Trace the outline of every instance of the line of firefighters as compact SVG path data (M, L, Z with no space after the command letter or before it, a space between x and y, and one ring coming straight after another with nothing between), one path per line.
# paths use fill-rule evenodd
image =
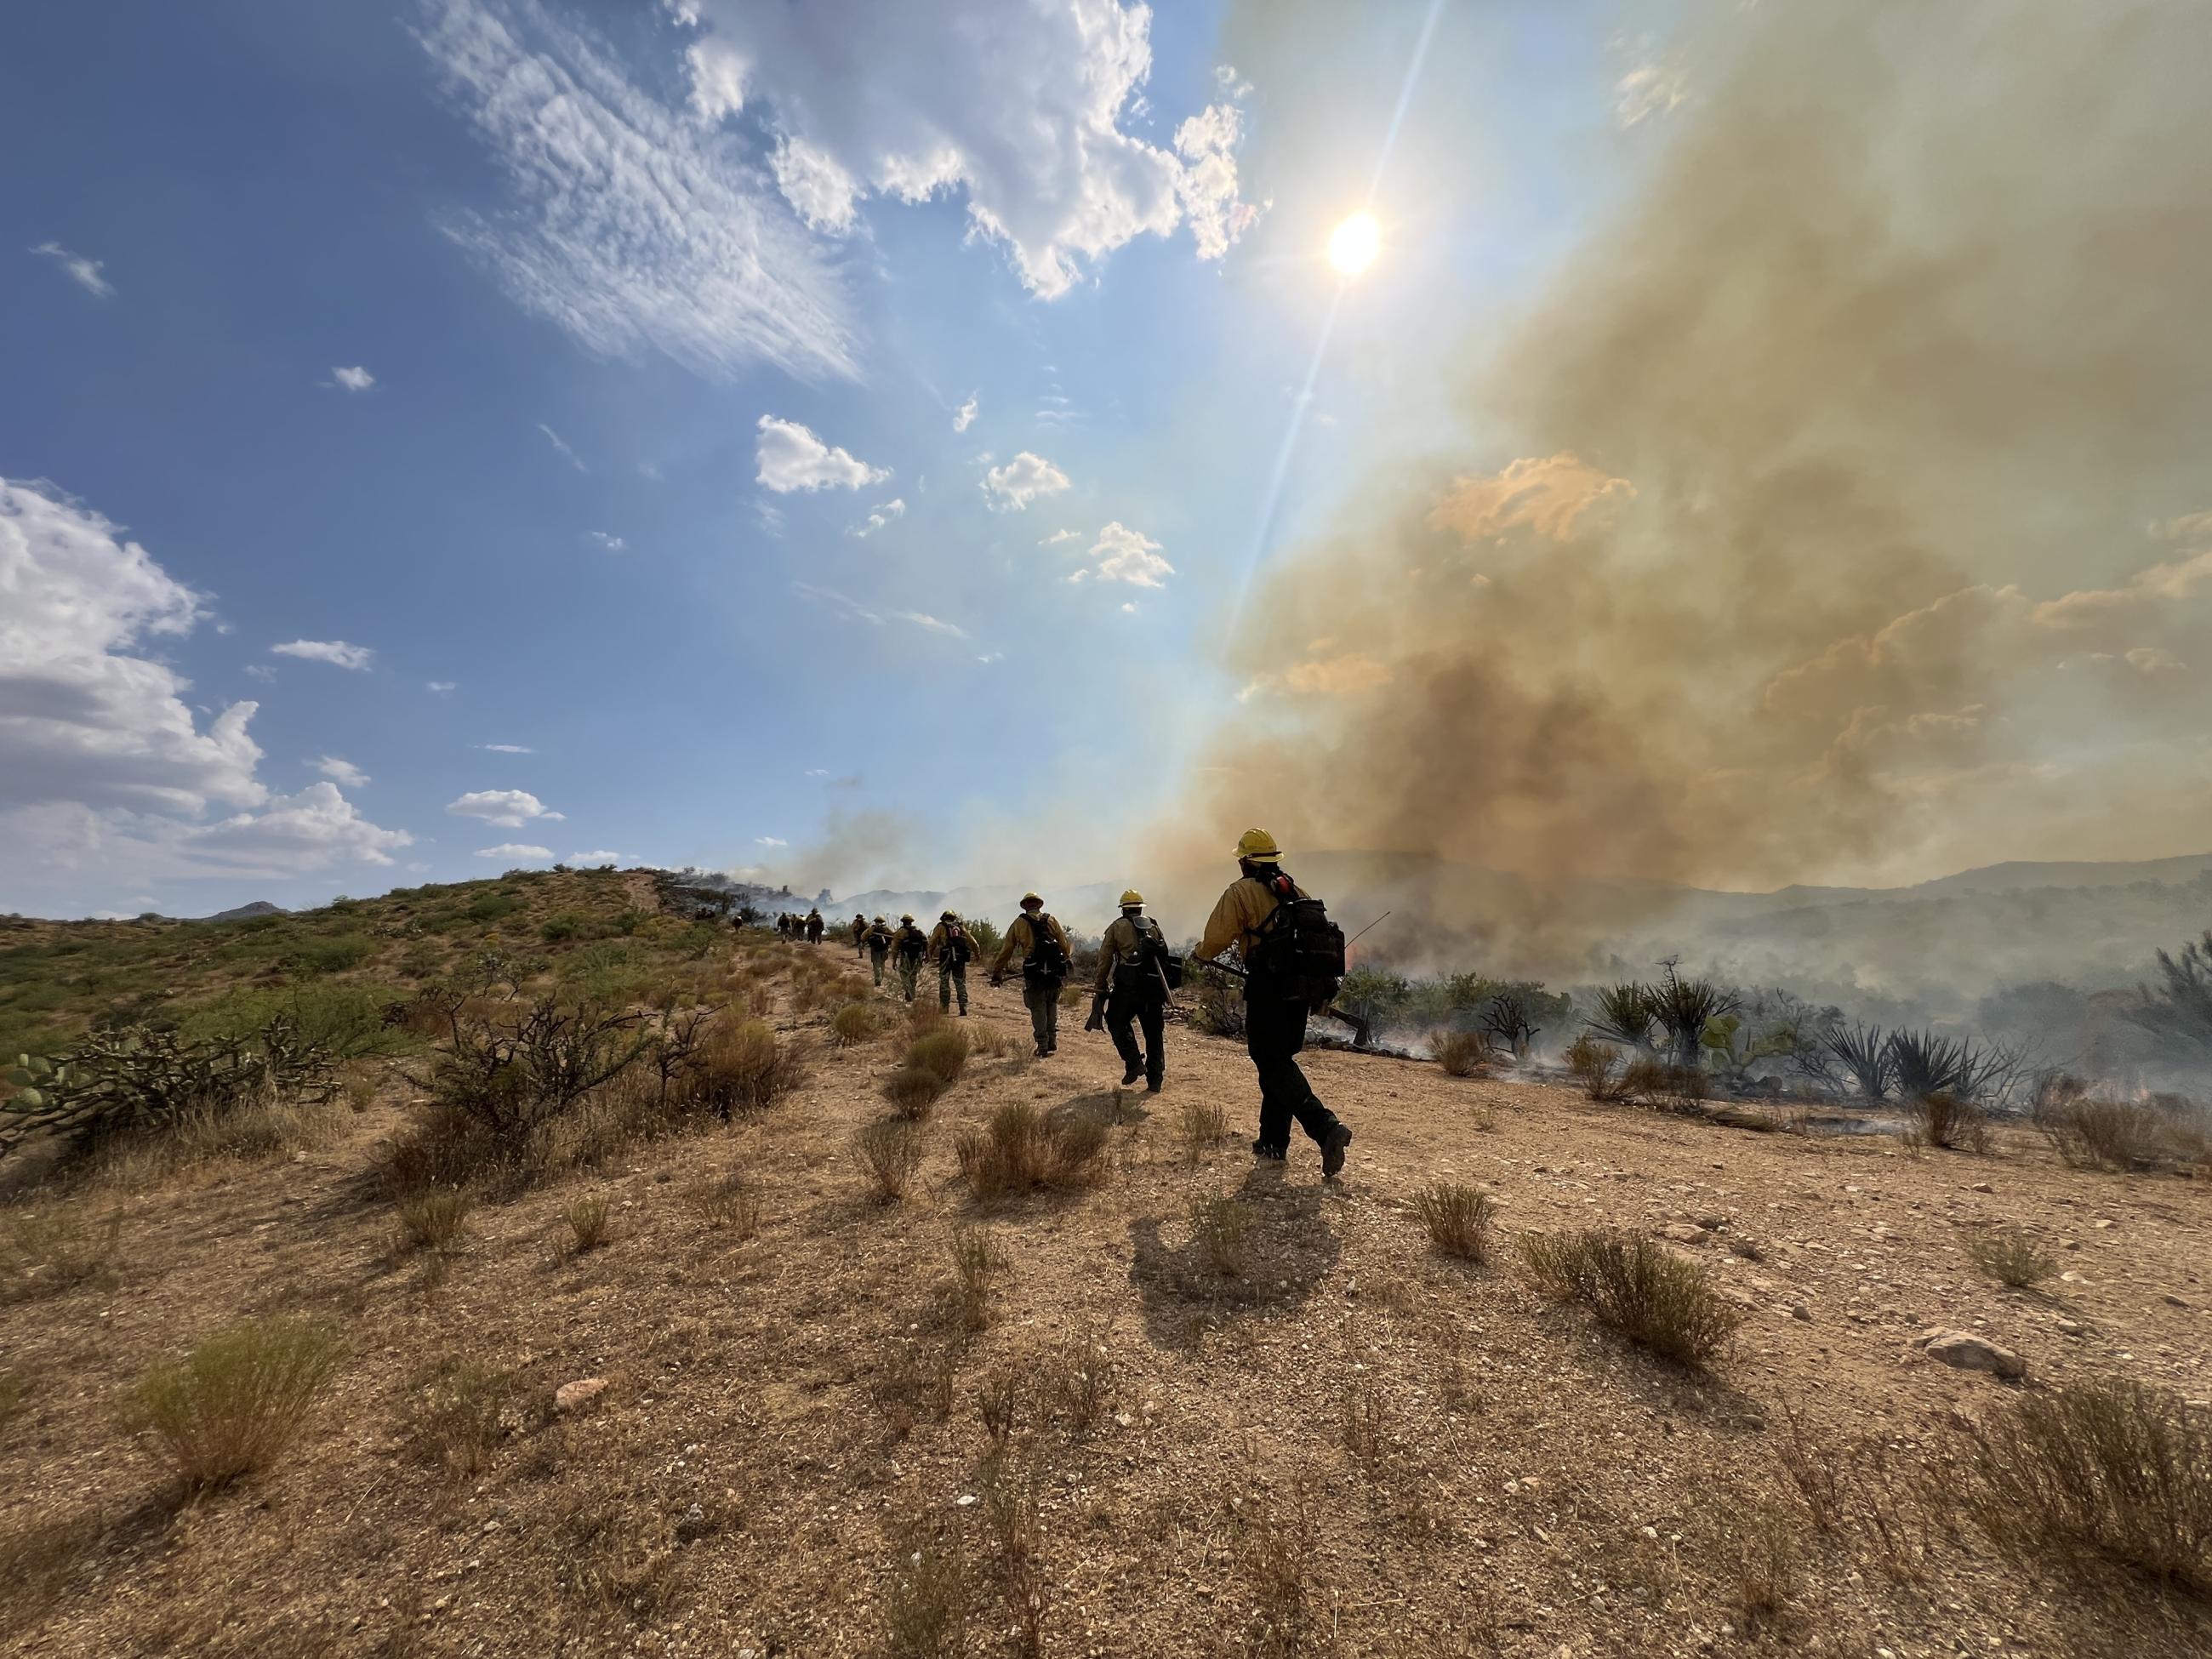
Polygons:
M1258 1074L1261 1098L1255 1158L1279 1162L1286 1158L1293 1122L1321 1149L1323 1176L1334 1178L1344 1164L1352 1133L1314 1093L1296 1057L1304 1048L1309 1016L1328 1000L1303 969L1283 921L1318 906L1282 869L1280 849L1268 831L1254 828L1241 836L1235 850L1240 873L1216 904L1193 957L1214 964L1236 946L1245 991L1247 1047ZM1119 914L1102 939L1088 1030L1106 1029L1125 1066L1124 1085L1143 1079L1149 1093L1164 1087L1165 1010L1183 970L1157 921L1145 915L1143 896L1132 889L1121 895ZM912 1003L925 961L937 966L940 1008L968 1015L967 965L978 955L975 939L955 911L946 909L927 935L907 913L894 930L883 915L839 925L883 986L887 963L894 964L903 998ZM1037 1059L1055 1054L1061 991L1075 964L1067 932L1034 891L1026 893L988 972L996 987L1018 952ZM817 907L803 916L781 914L774 923L780 936L818 945L830 928Z

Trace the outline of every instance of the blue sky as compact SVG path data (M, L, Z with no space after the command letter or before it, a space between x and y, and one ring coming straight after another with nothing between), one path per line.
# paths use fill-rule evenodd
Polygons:
M0 905L49 913L210 908L478 875L549 854L785 868L810 878L958 878L1043 839L1071 875L1176 797L1199 733L1237 690L1214 649L1253 561L1279 452L1331 299L1344 296L1269 534L1291 539L1364 468L1437 431L1448 394L1419 374L1425 308L1502 304L1574 223L1572 145L1614 129L1622 50L1605 15L1543 6L1443 18L1377 200L1383 257L1348 284L1322 258L1328 228L1362 204L1430 6L1383 7L1331 65L1325 111L1302 81L1279 97L1228 59L1217 9L985 3L675 9L492 0L310 8L37 8L11 26L0 131L15 246L0 255L10 396L0 401L0 460L30 552L76 537L65 580L112 596L125 563L160 592L29 652L79 655L75 689L145 673L79 728L44 733L6 798L25 853L0 872ZM1476 135L1503 125L1543 161L1480 167ZM921 185L858 176L902 143ZM249 702L240 742L209 744L225 710ZM762 482L772 438L787 483Z

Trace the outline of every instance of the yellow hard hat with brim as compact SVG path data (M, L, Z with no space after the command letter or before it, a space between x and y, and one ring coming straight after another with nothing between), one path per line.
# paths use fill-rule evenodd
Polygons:
M1256 862L1272 862L1279 860L1280 850L1273 836L1264 829L1252 828L1244 832L1237 843L1236 856L1241 860Z
M1144 902L1141 894L1133 889L1123 891L1119 902L1122 908L1141 907Z
M1033 904L1042 906L1043 902L1040 895L1034 891L1024 892L1020 901L1021 906L1025 908Z

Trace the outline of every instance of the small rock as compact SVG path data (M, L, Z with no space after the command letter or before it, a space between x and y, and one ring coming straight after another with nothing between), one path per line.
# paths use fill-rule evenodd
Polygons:
M2162 1298L2166 1304L2181 1309L2189 1309L2193 1305L2179 1295L2169 1292L2165 1294Z
M2060 1275L2062 1281L2072 1284L2085 1284L2088 1282L2085 1276L2077 1270L2068 1270Z
M1691 1246L1701 1246L1707 1242L1709 1236L1705 1231L1693 1224L1678 1223L1671 1224L1661 1230L1661 1236L1671 1242Z
M555 1393L554 1402L556 1412L567 1413L574 1412L605 1392L609 1385L606 1378L595 1376L574 1380L560 1386Z
M2100 1231L2112 1229L2116 1224L2111 1218L2099 1218L2094 1224L2094 1229Z
M978 1500L975 1494L963 1494L956 1500L957 1506L964 1508L974 1505Z
M2084 1328L2080 1322L2068 1318L2061 1317L2055 1320L2056 1328L2063 1334L2070 1336L2079 1336Z
M2016 1353L1982 1337L1952 1329L1931 1328L1912 1337L1910 1346L1927 1354L1930 1358L1954 1368L1989 1371L2002 1378L2014 1379L2025 1375L2026 1366Z
M1792 1319L1810 1323L1812 1316L1807 1304L1801 1301L1790 1304L1788 1310Z
M1971 1190L1980 1194L1993 1194L1995 1188L1991 1183L1985 1182L1972 1183Z

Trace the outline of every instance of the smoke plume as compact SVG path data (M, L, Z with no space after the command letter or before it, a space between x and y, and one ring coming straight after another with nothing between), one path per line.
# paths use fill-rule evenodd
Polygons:
M1635 130L1664 150L1517 318L1468 342L1461 360L1463 447L1368 483L1332 532L1264 566L1229 649L1243 694L1238 717L1197 780L1212 822L1194 854L1215 865L1237 828L1265 822L1290 845L1431 854L1541 878L1626 876L1743 890L1796 881L1901 879L2004 857L2148 857L2212 843L2206 680L2212 662L2212 331L2203 320L2212 246L2212 106L2197 80L2212 54L2212 8L2170 6L1850 3L1716 8L1680 104ZM1260 6L1244 31L1309 26Z

